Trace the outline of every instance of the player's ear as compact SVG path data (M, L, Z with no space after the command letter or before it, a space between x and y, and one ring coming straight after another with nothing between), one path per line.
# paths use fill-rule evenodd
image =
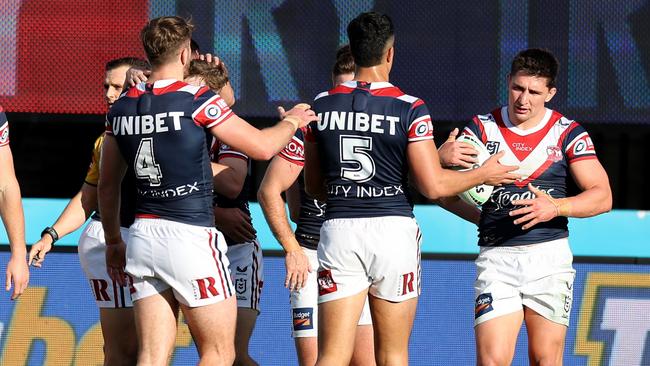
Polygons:
M180 58L182 65L188 65L191 58L191 52L189 48L187 47L183 47L180 52Z
M388 48L386 55L386 61L388 64L392 64L393 63L394 53L394 46L392 46Z
M545 102L547 103L551 101L555 94L556 94L557 90L555 87L551 87L549 90L548 95L546 97Z

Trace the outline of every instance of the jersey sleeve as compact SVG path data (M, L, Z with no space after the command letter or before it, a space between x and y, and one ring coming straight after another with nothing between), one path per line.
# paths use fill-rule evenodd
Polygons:
M219 141L216 141L217 146L216 153L213 157L213 161L218 162L225 158L236 158L248 161L249 157L245 154L235 150L230 146Z
M595 148L591 138L585 128L576 122L573 122L574 126L570 126L569 128L573 127L568 133L564 141L563 151L564 151L568 164L570 164L577 161L597 158Z
M9 144L9 125L5 114L2 109L2 107L0 107L0 147L5 146Z
M483 124L480 118L487 118L483 116L474 116L470 122L464 127L460 134L463 135L469 135L481 141L485 144L487 143L487 138Z
M84 182L88 184L93 186L97 186L99 178L99 165L101 154L101 149L103 144L104 134L103 134L97 138L94 144L92 159L88 171L84 180Z
M219 95L204 87L197 92L194 100L192 110L192 118L197 124L206 128L211 128L223 122L233 116L234 114L227 104Z
M308 126L297 130L293 137L285 147L285 148L278 153L278 157L279 156L289 162L299 166L304 166L304 146L305 130L309 130Z
M430 115L425 103L421 99L417 99L412 105L409 111L408 126L408 141L413 142L427 140L433 140L433 127Z

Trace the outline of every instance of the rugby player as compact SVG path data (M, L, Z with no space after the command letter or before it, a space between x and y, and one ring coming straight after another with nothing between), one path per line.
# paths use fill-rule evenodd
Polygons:
M237 320L235 336L235 348L236 356L234 365L248 366L257 364L248 353L249 342L259 313L259 304L263 280L263 260L261 248L255 236L248 203L250 159L244 154L213 138L210 150L215 190L215 203L214 210L216 228L224 234L228 248L226 255L230 263L229 268L234 283L237 302ZM198 86L206 85L212 90L216 91L230 107L235 103L234 92L228 78L227 70L223 62L213 63L203 60L195 59L191 61L188 76L184 79L187 83Z
M36 267L42 267L46 256L56 241L81 227L91 215L91 220L80 235L78 246L79 260L90 285L99 310L102 333L104 340L104 365L128 365L135 364L137 360L137 341L132 309L131 286L120 286L108 276L105 259L106 245L99 215L97 211L97 185L99 178L99 165L104 133L95 142L90 166L80 190L69 202L54 224L44 229L40 240L33 244L30 251L29 262ZM146 60L130 57L124 57L107 62L105 68L105 78L104 82L105 100L109 109L122 93L126 72L130 67L136 67L144 70L150 68ZM128 228L133 222L135 213L134 209L135 193L133 186L134 177L131 171L124 181L127 185L123 191L120 214L120 230L126 235Z
M304 138L305 128L297 131L292 140L270 163L258 191L258 199L272 232L285 251L285 259L286 273L285 286L291 290L291 302L293 322L293 336L300 366L313 366L316 362L318 354L318 286L316 274L318 263L316 250L320 234L320 228L324 220L325 203L317 200L305 193L302 173L304 162ZM367 300L356 328L355 345L351 365L374 365L374 350L371 319ZM348 44L337 51L337 60L332 71L332 79L335 86L354 78L354 61ZM285 191L292 221L297 223L296 233L292 231L288 221L282 196Z
M575 272L572 266L572 255L568 241L567 217L590 217L609 211L612 204L612 195L607 174L597 158L593 142L587 132L580 124L545 106L557 93L556 80L559 63L550 51L541 49L526 49L514 57L508 79L508 105L496 109L487 114L475 116L462 132L480 139L492 154L505 152L503 162L520 166L521 180L495 188L488 202L483 205L479 226L480 254L476 261L477 277L475 284L475 329L478 365L509 365L512 361L518 334L523 320L527 327L530 363L534 365L561 365L572 301ZM441 148L440 157L444 165L453 165L471 159L466 153L454 154L455 142ZM581 192L575 196L567 197L566 179L571 175Z
M319 317L319 353L317 365L347 365L352 355L356 326L367 295L369 299L373 322L376 361L378 365L408 365L408 342L420 289L420 231L413 217L412 206L406 190L409 173L417 190L430 199L453 195L480 184L494 185L513 181L518 177L510 172L517 168L501 165L497 160L504 154L499 154L487 160L483 166L465 173L441 168L433 140L432 123L426 106L421 99L407 95L388 82L395 55L393 24L388 16L372 12L361 14L348 24L348 36L356 67L355 78L317 96L313 106L320 120L313 125L305 147L305 176L307 192L328 202L324 221L321 229L318 249Z
M15 175L12 154L9 144L9 125L4 111L0 105L0 170L3 174L0 174L0 215L9 239L11 254L6 271L6 291L10 291L13 283L12 301L17 299L27 287L29 280L29 271L26 259L26 252L23 209L21 201L20 188Z
M212 175L204 131L208 130L221 141L255 159L269 159L285 146L297 129L316 119L308 105L302 104L291 109L285 118L274 126L260 131L234 114L223 99L206 87L197 87L181 82L191 60L190 41L193 25L181 17L162 17L151 20L142 30L141 37L145 51L152 67L149 83L136 85L114 104L107 117L107 132L103 148L99 187L99 205L107 246L107 265L112 278L121 283L125 283L124 269L134 277L133 297L139 344L138 364L166 364L173 349L175 339L177 309L182 310L198 350L201 365L231 365L235 358L234 341L236 310L224 239L215 228L212 207ZM117 218L121 179L126 166L134 167L138 194L135 223L130 227L128 252L121 237Z

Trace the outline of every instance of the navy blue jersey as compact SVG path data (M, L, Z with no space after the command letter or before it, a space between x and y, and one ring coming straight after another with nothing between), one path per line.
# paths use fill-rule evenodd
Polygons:
M411 200L408 194L408 167L406 153L407 143L433 139L433 131L428 109L422 100L405 94L398 88L387 82L369 83L358 81L349 81L319 95L314 100L314 109L320 120L312 126L313 137L318 145L323 174L327 184L327 202L326 219L389 216L404 216L413 217Z
M320 229L325 219L325 212L326 204L314 198L306 193L305 189L303 172L302 171L298 179L300 191L300 211L295 236L299 244L303 247L316 250L317 248L320 236ZM305 130L308 128L303 128L297 130L293 138L279 154L280 157L293 164L304 167L304 148Z
M479 228L479 246L511 246L532 244L568 237L567 217L557 217L547 222L539 223L527 230L523 230L512 222L517 218L509 216L509 212L516 208L511 202L518 199L532 199L535 195L527 188L528 182L555 198L566 198L566 181L571 163L586 159L596 159L594 145L586 130L576 122L568 119L555 111L547 109L544 118L536 128L521 131L508 120L508 110L506 105L486 115L478 115L465 127L463 134L473 135L483 142L492 155L502 150L507 153L499 160L505 165L516 165L520 167L515 173L523 176L521 181L495 188L489 200L483 205Z
M235 199L228 198L215 192L214 195L214 204L219 207L224 208L238 208L244 212L250 218L251 216L249 208L250 172L248 172L241 191ZM250 160L248 156L240 152L233 150L230 146L223 143L216 139L214 139L210 150L210 157L212 161L218 163L225 158L235 158L244 160L247 164L249 170L250 168ZM228 246L231 245L242 244L232 239L228 236L224 234ZM252 225L252 219L248 222Z
M136 178L137 194L136 217L157 217L188 224L211 227L215 225L212 207L212 174L204 130L218 125L234 115L222 98L205 87L196 87L177 80L161 80L151 84L140 84L128 90L110 109L107 119L107 133L115 136L121 153L128 165L133 168Z
M2 107L0 105L0 147L5 146L9 144L9 125L5 114Z

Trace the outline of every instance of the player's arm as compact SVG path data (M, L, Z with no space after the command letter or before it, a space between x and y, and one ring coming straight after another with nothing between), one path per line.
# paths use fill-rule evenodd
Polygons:
M608 175L597 158L579 160L569 164L569 170L581 193L575 196L557 199L552 197L529 184L529 190L535 194L535 199L512 201L513 206L525 206L510 212L510 216L521 216L514 221L515 224L524 224L521 229L525 230L539 223L548 221L558 216L573 217L581 218L594 216L612 210L612 195Z
M92 213L97 209L97 187L84 182L80 190L68 203L64 210L52 226L57 236L58 240L81 227ZM32 245L29 254L29 263L36 267L41 267L45 259L46 254L52 249L54 239L49 233L44 233L38 241Z
M107 134L104 139L101 156L99 185L98 186L98 203L106 244L106 260L108 275L122 286L126 285L124 270L126 260L125 255L126 247L120 232L120 221L119 216L121 188L121 182L126 171L127 166L120 152L115 138L111 135Z
M407 147L407 156L412 178L417 189L425 196L430 199L453 196L465 191L470 188L483 184L494 185L509 184L519 177L511 172L519 168L515 166L507 166L500 164L498 160L503 156L505 152L500 152L492 156L479 168L461 172L442 168L440 164L439 157L433 140L422 140L409 143Z
M13 300L17 298L23 293L27 286L29 281L29 272L26 259L26 248L24 236L24 215L21 201L20 188L14 172L13 158L9 145L0 146L0 191L0 214L8 235L11 252L11 256L6 268L6 290L10 291L12 282L14 286L11 298Z
M299 220L300 212L300 189L297 179L285 192L286 201L289 209L289 216L292 221L297 224Z
M284 148L297 129L306 125L312 121L317 120L317 117L307 104L300 104L285 113L285 117L274 126L260 130L254 127L236 115L230 117L222 123L220 123L210 129L214 136L217 136L221 141L239 151L256 160L268 160L272 158L283 148Z
M480 220L481 211L476 207L467 203L459 198L458 196L453 196L449 197L443 197L433 201L446 210L467 221L476 225L478 225Z
M291 290L302 288L306 282L308 274L311 270L308 259L297 241L288 221L285 208L285 204L281 194L292 186L300 174L302 167L286 160L280 156L276 156L271 161L260 186L258 193L258 199L268 224L275 237L282 246L286 253L285 261L287 273L285 279L285 286Z
M212 163L214 177L213 178L215 190L218 194L222 195L230 199L235 199L242 191L248 171L247 157L226 157L224 158L219 158L218 163ZM256 232L251 224L251 220L249 216L237 207L229 208L214 206L215 226L226 235L239 243L249 242L255 238Z
M305 143L305 171L304 175L305 183L305 189L308 194L320 201L325 202L327 201L327 196L325 180L322 172L320 159L317 142L307 140Z

